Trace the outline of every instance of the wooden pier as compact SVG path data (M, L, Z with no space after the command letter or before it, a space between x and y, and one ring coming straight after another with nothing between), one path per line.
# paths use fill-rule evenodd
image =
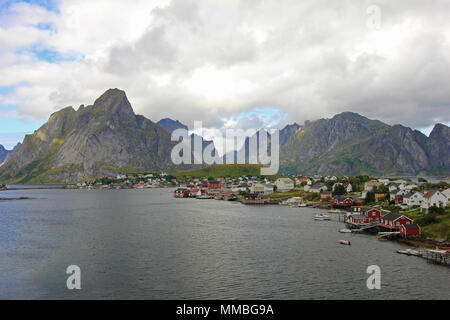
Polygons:
M432 250L428 249L423 251L421 256L427 260L427 262L445 265L450 267L450 254L448 251L442 250L436 250L438 249Z

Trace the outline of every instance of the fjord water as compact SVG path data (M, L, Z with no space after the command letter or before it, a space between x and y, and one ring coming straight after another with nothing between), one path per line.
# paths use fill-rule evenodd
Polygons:
M212 200L174 199L170 189L118 190L51 190L19 190L2 192L1 197L29 197L33 199L17 201L0 201L0 298L7 299L218 299L450 299L450 270L445 267L428 263L423 259L393 253L403 245L393 242L379 242L374 236L339 234L338 230L344 226L333 216L333 221L319 222L312 219L317 210L279 206L247 206L237 203ZM70 265L78 265L81 269L81 290L68 290L66 268ZM381 269L381 290L368 290L366 269L370 265L378 265ZM336 241L342 239L351 240L352 246L337 245Z

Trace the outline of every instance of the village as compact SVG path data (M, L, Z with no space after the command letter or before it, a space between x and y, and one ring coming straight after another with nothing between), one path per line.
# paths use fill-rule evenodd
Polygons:
M329 214L337 214L339 221L344 222L347 228L339 231L346 233L358 233L363 232L376 235L379 240L392 239L414 244L421 247L428 247L426 251L413 249L401 250L397 253L421 256L448 264L450 251L447 224L450 211L450 189L447 183L429 183L424 180L416 183L402 179L374 179L367 177L346 177L338 178L334 176L320 177L287 176L274 179L254 176L242 176L237 178L223 177L212 179L186 179L176 182L177 188L174 192L174 198L195 198L201 200L212 199L230 201L239 201L245 205L285 205L295 208L311 207L312 208L327 209ZM435 216L447 218L442 227L447 229L447 238L440 238L422 231L420 224L430 224L437 221ZM315 220L328 220L329 216L321 213L315 216Z

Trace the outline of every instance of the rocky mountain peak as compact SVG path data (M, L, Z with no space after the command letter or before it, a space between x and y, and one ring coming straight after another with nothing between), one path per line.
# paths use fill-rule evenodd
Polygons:
M93 109L95 113L106 113L112 115L116 114L125 117L133 116L135 115L131 105L126 95L125 91L115 88L117 89L109 89L103 94L94 102Z
M438 137L448 139L446 140L450 140L450 128L447 126L443 124L439 123L437 123L430 134L430 138L434 138Z

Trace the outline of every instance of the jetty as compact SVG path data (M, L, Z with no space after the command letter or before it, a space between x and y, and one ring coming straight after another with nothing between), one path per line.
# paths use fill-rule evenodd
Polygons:
M450 251L448 250L432 249L426 249L421 252L421 257L426 258L427 262L445 265L450 267Z

